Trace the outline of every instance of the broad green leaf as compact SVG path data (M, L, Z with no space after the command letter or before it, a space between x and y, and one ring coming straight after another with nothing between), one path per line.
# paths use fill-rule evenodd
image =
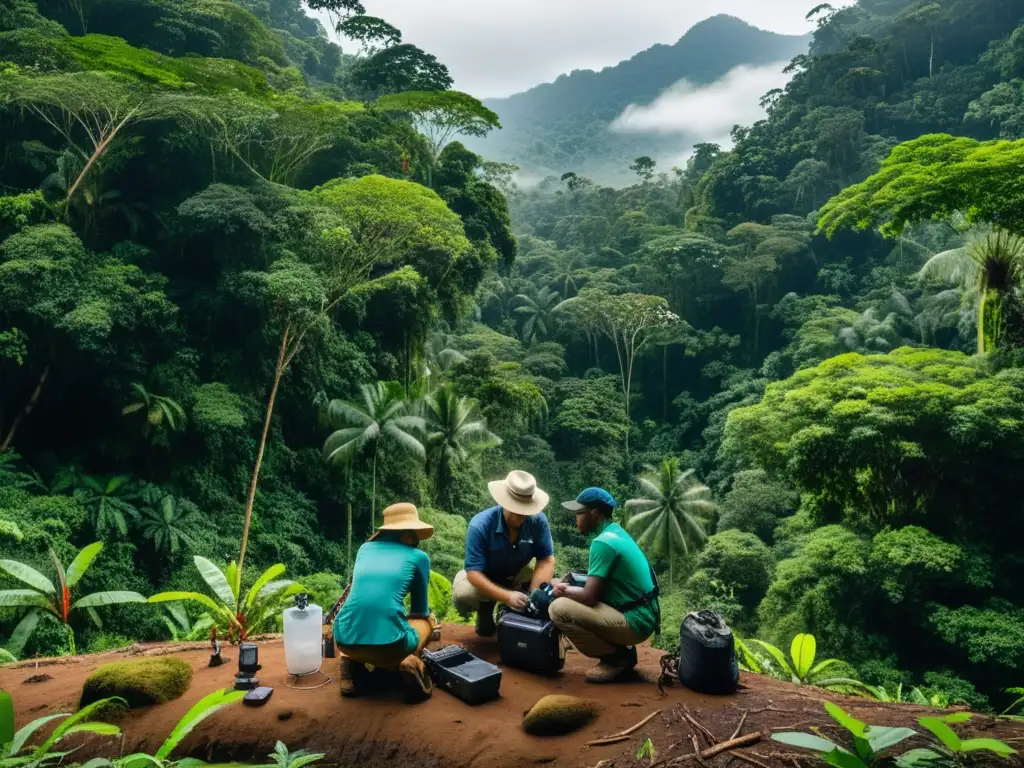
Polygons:
M232 591L236 603L237 605L241 592L241 581L242 575L237 566L236 562L232 561L224 572L227 581Z
M146 598L137 592L127 591L111 591L94 593L81 598L73 604L72 609L91 608L132 603L143 603L147 602Z
M865 738L865 734L866 724L847 714L842 708L831 702L826 701L824 704L825 709L834 720L852 733L855 737Z
M137 753L123 757L116 762L117 768L162 768L162 763L154 757L144 753Z
M859 757L838 748L822 756L822 760L826 763L841 768L867 768L867 763Z
M786 744L807 749L824 754L842 748L827 739L814 735L801 732L782 732L771 735L773 740Z
M67 569L66 578L68 587L74 587L79 581L103 549L104 545L102 542L96 542L82 549L75 558Z
M321 760L326 756L325 753L316 753L318 754L300 755L301 756L292 755L289 764L288 763L289 768L305 768L305 767Z
M808 674L808 677L812 680L830 666L841 663L839 659L824 659L813 667Z
M245 599L244 606L246 608L252 607L257 599L257 597L263 588L276 579L286 571L286 566L279 563L268 568L256 581L250 589Z
M14 735L14 713L12 697L7 691L0 690L0 747L13 741Z
M52 582L37 570L20 562L11 560L0 560L0 568L14 578L35 590L51 596L56 595L56 590Z
M927 729L941 741L946 747L952 751L957 752L961 750L961 741L955 732L939 718L933 717L924 717L919 719L920 725Z
M195 556L194 561L203 579L222 603L233 611L237 610L236 593L232 588L226 575L218 567L208 560L200 556Z
M878 753L890 748L911 737L917 735L917 732L909 728L874 726L868 726L866 730L866 736L873 752Z
M950 725L955 724L959 724L967 722L971 720L973 716L971 712L958 712L938 718L943 722Z
M943 755L930 748L917 748L904 753L896 758L896 763L903 768L914 768L917 766L928 765L936 760L941 759Z
M802 681L806 681L813 666L816 653L816 640L812 634L800 633L792 640L791 653L795 673Z
M195 704L180 720L157 752L155 756L160 761L166 760L177 746L200 722L225 706L240 700L244 697L246 692L242 691L219 690L208 695Z
M967 752L985 750L995 753L1001 757L1007 757L1018 752L1008 745L995 739L987 738L976 738L962 741L960 746L962 752Z
M81 768L113 768L114 763L105 758L93 758L82 765Z
M795 677L794 673L781 650L771 644L756 639L749 642L756 644L770 654L780 666L780 671L791 677Z
M34 590L29 590L19 589L17 590L6 590L0 591L0 608L13 607L28 607L51 608L51 600L45 596Z
M197 602L216 613L224 613L224 607L205 594L192 592L165 592L151 596L146 602L153 603L157 603L183 601L190 601Z

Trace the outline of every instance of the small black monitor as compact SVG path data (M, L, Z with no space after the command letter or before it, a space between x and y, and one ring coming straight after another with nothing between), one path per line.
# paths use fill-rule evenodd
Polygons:
M239 647L239 656L238 667L240 672L246 674L253 674L259 670L258 657L258 648L256 644L250 643L242 643Z

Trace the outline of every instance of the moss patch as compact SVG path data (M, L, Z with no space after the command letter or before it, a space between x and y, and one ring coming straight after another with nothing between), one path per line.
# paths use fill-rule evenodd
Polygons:
M84 706L109 697L119 697L125 700L130 709L164 703L182 696L188 690L193 674L191 667L184 660L173 658L159 658L128 661L104 665L91 674L84 683L80 706Z
M561 695L548 695L539 700L530 711L525 714L523 720L523 729L531 735L562 735L575 731L590 722L597 714L597 707L593 703L577 697Z

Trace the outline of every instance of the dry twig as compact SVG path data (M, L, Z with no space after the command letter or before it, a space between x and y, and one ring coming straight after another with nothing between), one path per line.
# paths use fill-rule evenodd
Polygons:
M742 714L738 724L730 739L736 739L740 734L748 714L748 713L745 709Z
M711 732L691 715L689 711L685 711L684 716L699 732L703 734L708 741L710 747L717 743L717 740Z
M627 739L634 733L652 720L663 711L659 709L654 712L633 726L619 733L593 740L585 743L584 747L596 746L600 746L617 743Z
M752 733L724 742L719 743L712 747L706 749L699 753L701 758L707 759L736 748L753 745L757 743L761 740L762 736L761 732L752 732ZM652 768L658 768L661 766L667 766L678 765L682 763L696 758L696 754L691 754L653 764Z

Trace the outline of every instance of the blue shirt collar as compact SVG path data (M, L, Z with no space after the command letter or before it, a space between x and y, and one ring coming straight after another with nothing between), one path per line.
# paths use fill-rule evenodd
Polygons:
M517 542L534 543L533 530L533 524L528 516L520 530L520 535ZM494 533L508 538L504 516L502 507L496 507L497 513L497 522Z

